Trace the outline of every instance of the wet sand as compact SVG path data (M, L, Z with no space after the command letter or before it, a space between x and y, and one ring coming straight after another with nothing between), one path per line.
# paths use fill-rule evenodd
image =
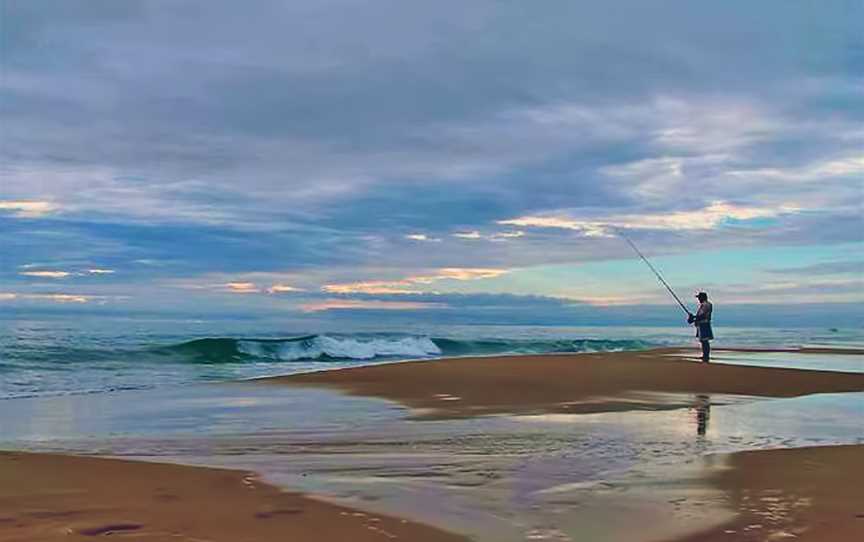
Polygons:
M768 397L791 397L820 393L864 391L864 374L718 364L704 364L684 358L690 351L675 349L657 349L652 351L566 355L482 357L433 360L360 367L263 379L263 383L329 387L358 396L372 396L395 401L415 410L415 418L442 419L494 414L554 413L592 413L624 410L672 408L690 405L674 394L717 394Z
M678 542L753 542L769 540L787 540L821 542L848 542L864 539L864 446L856 445L740 452L729 456L731 469L721 470L711 482L727 493L732 507L740 515L733 521L708 531L683 539Z
M359 541L406 540L421 542L457 542L467 540L431 527L386 516L366 513L312 499L301 494L284 492L257 480L254 475L239 471L48 454L0 453L0 542L19 542L83 541L108 536L145 542L194 541L220 542L294 540L330 542L341 540Z
M815 354L860 355L864 355L864 349L854 348L813 347L790 348L786 349L768 348L748 348L736 347L734 348L722 348L712 349L713 352L727 352L760 353L788 353Z

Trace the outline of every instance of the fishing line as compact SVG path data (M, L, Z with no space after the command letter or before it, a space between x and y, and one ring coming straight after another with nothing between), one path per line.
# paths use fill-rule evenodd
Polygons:
M616 229L616 234L628 243L631 247L641 259L651 270L658 279L673 297L681 308L689 315L692 314L676 294L659 272L643 254L633 242L631 239Z

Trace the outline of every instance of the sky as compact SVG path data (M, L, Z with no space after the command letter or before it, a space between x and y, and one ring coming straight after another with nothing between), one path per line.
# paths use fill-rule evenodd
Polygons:
M653 311L653 322L681 319L667 294L620 236L627 235L658 266L688 304L697 290L707 290L715 302L763 323L778 314L842 315L864 321L864 71L864 4L861 0L797 1L485 1L311 0L242 2L166 0L6 0L0 7L0 310L73 311L95 316L128 312L328 317L370 321L398 319L476 322L596 323L613 313L625 321Z

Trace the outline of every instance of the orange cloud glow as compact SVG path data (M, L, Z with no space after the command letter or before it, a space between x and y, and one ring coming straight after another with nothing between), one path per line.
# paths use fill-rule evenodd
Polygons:
M336 309L385 310L420 310L438 308L446 308L447 304L441 303L411 302L397 301L361 300L333 299L328 299L322 301L305 304L300 306L300 309L305 312L318 312Z
M281 284L275 284L268 288L267 292L272 294L285 293L300 292L304 291L303 289L280 283Z
M51 213L59 209L58 205L46 201L4 200L0 200L0 211L10 211L13 216L23 218L37 218Z
M433 275L414 276L392 281L367 281L351 283L332 284L324 285L321 290L329 293L346 294L354 293L375 294L415 294L423 292L415 287L419 285L426 285L445 280L451 280L466 281L493 278L506 274L510 270L490 268L441 268Z
M244 294L257 293L261 292L257 285L251 282L229 282L224 285L228 290L233 293Z

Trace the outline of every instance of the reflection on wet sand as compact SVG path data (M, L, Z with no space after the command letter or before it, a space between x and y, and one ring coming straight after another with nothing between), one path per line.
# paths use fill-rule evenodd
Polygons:
M711 395L699 394L696 398L694 409L696 413L697 436L704 437L707 431L710 419L711 405Z
M716 470L711 479L714 486L725 491L729 509L736 513L733 520L717 527L710 528L677 542L775 541L786 540L813 542L864 540L864 523L861 512L861 505L864 501L864 471L860 467L864 454L864 446L821 446L786 449L747 451L725 456L727 463L726 468Z

